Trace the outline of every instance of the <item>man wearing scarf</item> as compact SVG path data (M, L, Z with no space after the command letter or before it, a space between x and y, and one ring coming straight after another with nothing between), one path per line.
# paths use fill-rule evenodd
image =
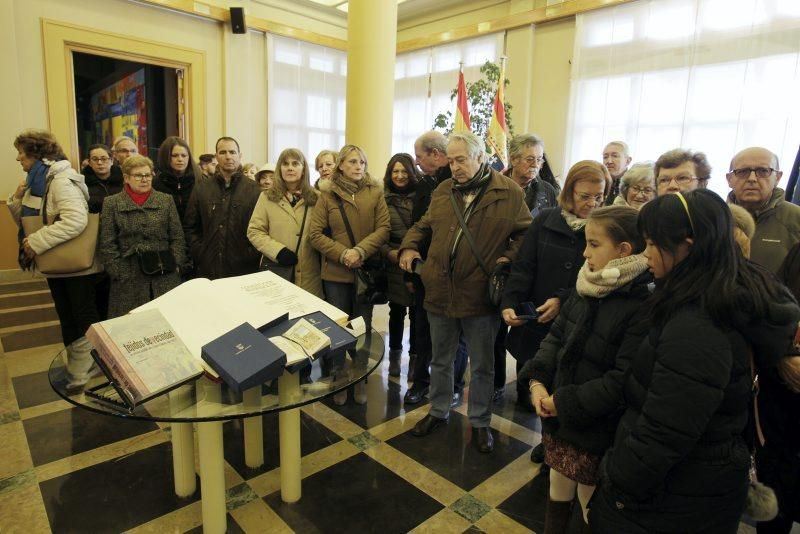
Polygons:
M433 192L430 205L424 216L409 230L400 247L400 267L407 271L412 269L414 260L421 257L419 251L420 244L430 237L430 247L420 276L426 289L424 306L431 326L432 350L430 398L431 410L413 429L414 436L424 436L447 423L453 387L453 363L460 334L464 336L471 361L471 378L468 413L478 449L485 453L493 451L493 438L490 429L494 371L494 342L499 326L498 309L488 301L488 278L461 228L455 209L460 211L483 263L491 269L495 264L513 260L521 244L522 238L532 220L522 190L485 163L484 142L472 133L454 133L448 138L447 155L453 179L446 180Z

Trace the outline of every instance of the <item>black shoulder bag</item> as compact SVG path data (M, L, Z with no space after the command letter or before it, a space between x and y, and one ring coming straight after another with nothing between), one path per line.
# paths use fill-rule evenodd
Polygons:
M359 303L375 305L388 303L388 279L382 254L378 253L364 260L362 267L355 270L355 297ZM356 246L354 234L344 209L343 201L338 195L334 194L339 207L341 216L353 248Z
M452 206L458 220L462 233L468 244L481 269L488 278L488 283L487 294L489 303L495 307L499 307L500 305L505 284L510 274L511 266L510 262L497 264L492 271L490 271L478 251L473 238L468 228L462 212L457 203L454 193L451 191L450 198ZM479 202L480 195L472 202Z
M259 267L261 271L270 271L293 283L295 283L297 263L291 266L280 265L280 264L267 258L262 255ZM301 245L304 228L308 210L308 205L305 206L300 230L296 247L294 251L298 263L299 261L299 249Z

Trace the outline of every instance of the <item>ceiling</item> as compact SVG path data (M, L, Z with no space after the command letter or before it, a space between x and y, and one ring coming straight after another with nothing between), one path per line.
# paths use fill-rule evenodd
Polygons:
M488 0L398 0L398 21L400 22L458 6L464 8L464 11L468 11L474 5L486 5ZM295 4L311 8L324 13L346 19L347 0L293 0Z

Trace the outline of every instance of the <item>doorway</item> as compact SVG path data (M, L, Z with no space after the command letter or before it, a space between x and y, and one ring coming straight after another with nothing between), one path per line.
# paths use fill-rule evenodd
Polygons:
M166 137L175 135L183 137L180 100L184 70L132 61L117 58L73 51L73 64L77 138L81 160L87 156L87 148L97 142L111 147L115 138L122 136L129 137L137 144L139 153L147 156L156 162L158 149Z

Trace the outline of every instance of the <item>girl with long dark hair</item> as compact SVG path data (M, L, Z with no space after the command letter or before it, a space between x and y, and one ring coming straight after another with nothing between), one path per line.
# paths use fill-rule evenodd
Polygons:
M691 532L735 533L746 502L750 457L747 440L751 395L751 353L757 367L773 366L785 353L797 325L800 310L791 295L767 271L745 259L735 244L730 210L716 194L706 189L657 197L645 205L639 214L639 229L646 241L645 257L658 285L648 304L650 328L633 354L630 370L622 390L625 412L616 431L614 446L604 458L600 484L590 504L589 519L593 532L641 533L674 531Z

